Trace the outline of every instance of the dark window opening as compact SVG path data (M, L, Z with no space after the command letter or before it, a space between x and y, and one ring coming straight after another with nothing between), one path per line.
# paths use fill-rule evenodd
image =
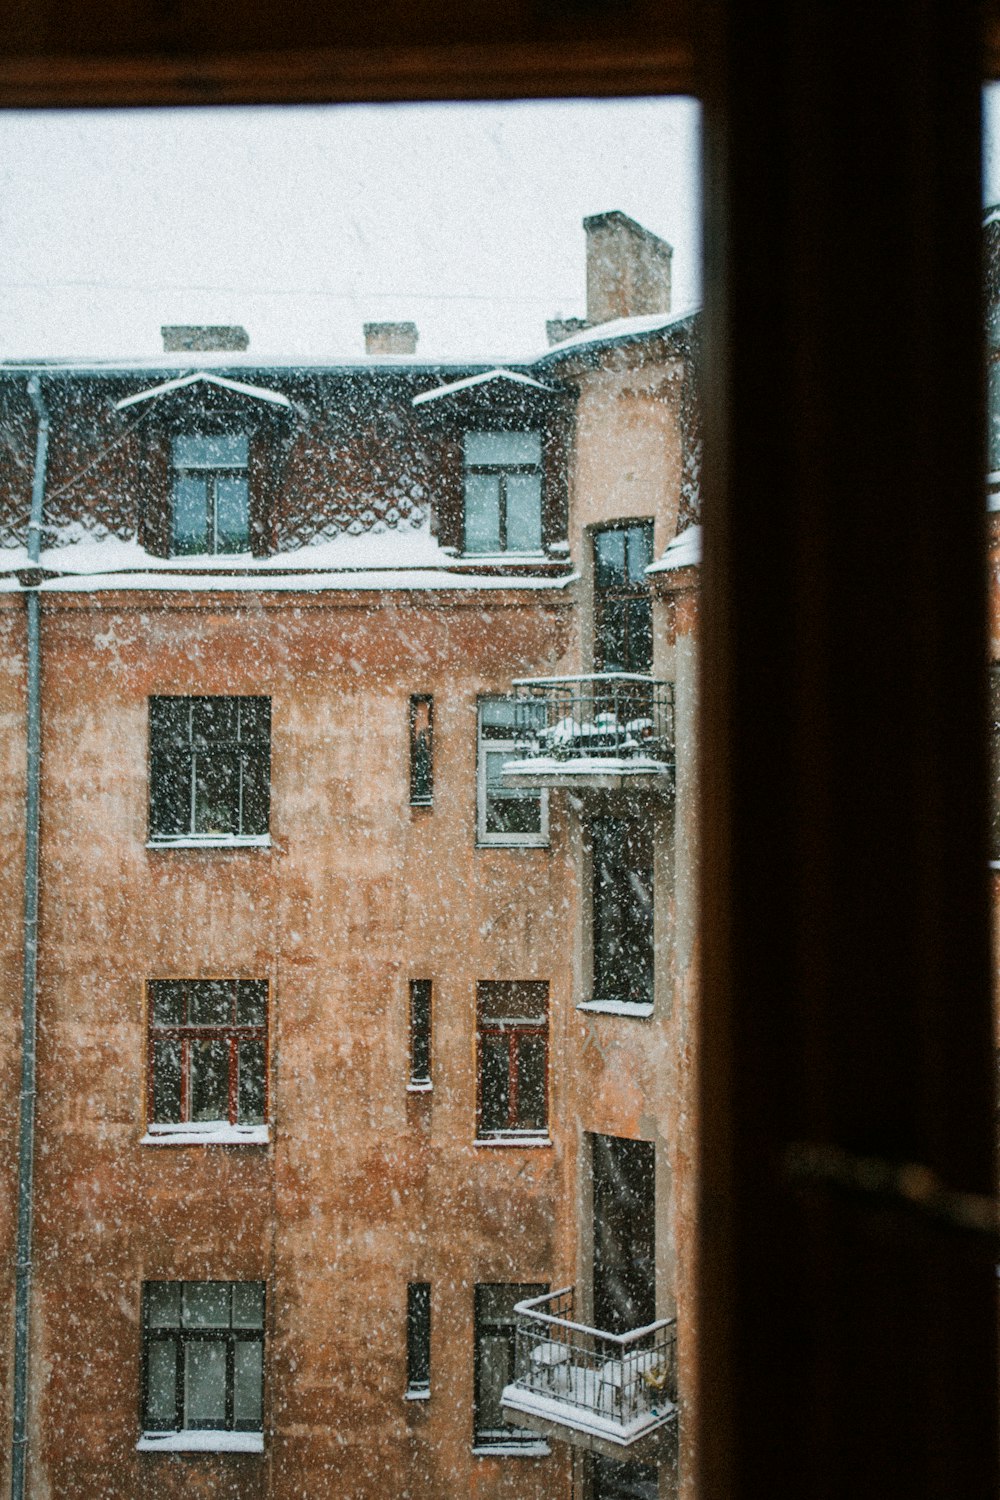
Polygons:
M268 833L270 804L270 699L262 697L154 697L150 699L150 835L151 839L240 837L262 836Z
M1000 664L994 664L990 666L989 677L990 768L990 859L1000 862Z
M591 1500L658 1500L658 1470L656 1465L643 1464L630 1460L618 1460L594 1453L591 1457Z
M414 695L410 698L409 721L410 765L410 804L418 806L430 806L433 801L433 699L431 695Z
M619 1335L647 1326L655 1320L655 1151L653 1143L601 1135L592 1135L593 1202L593 1283L595 1327Z
M172 446L172 548L174 555L217 554L247 552L250 546L249 492L248 480L249 442L245 433L213 436L190 435L174 438Z
M652 621L650 592L645 570L653 560L653 527L651 521L631 525L603 528L593 533L595 596L595 669L608 672L649 673L652 667Z
M409 1283L407 1291L407 1391L414 1394L430 1392L431 1287L429 1283Z
M418 1087L429 1087L431 1083L431 1035L432 981L427 979L410 980L410 1085Z
M540 432L527 431L483 431L466 433L464 437L464 552L472 554L537 553L542 551L542 445Z
M652 1005L654 991L653 839L647 819L606 816L595 818L591 824L593 919L594 1001Z
M143 1289L143 1428L148 1433L208 1430L261 1433L263 1426L263 1356L265 1289L263 1282L147 1282Z
M478 1135L479 1139L520 1134L540 1135L547 1130L548 983L532 981L482 981L477 987L479 1062L479 1088Z
M151 1124L226 1123L233 1125L264 1125L267 1113L267 980L158 980L149 984L149 1120Z
M545 1284L480 1284L475 1287L474 1420L474 1441L477 1446L497 1446L538 1442L537 1433L505 1421L502 1409L502 1394L505 1386L513 1381L515 1365L515 1306L518 1302L543 1295L549 1288Z

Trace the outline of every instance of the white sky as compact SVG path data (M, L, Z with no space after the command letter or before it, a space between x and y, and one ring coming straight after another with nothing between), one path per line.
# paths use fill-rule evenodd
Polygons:
M585 313L583 216L614 208L630 214L674 245L674 309L696 302L700 292L698 107L691 100L639 100L48 113L0 112L0 357L156 355L162 323L241 323L250 332L250 354L355 356L363 351L362 322L412 318L420 328L419 352L427 356L526 356L545 348L545 318Z

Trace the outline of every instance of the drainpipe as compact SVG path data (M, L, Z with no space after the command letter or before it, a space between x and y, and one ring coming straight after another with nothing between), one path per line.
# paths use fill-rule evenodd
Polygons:
M36 1085L36 1003L39 855L40 770L40 675L41 667L39 571L46 469L49 437L49 416L42 400L39 378L32 376L27 389L38 416L35 459L28 536L28 570L22 578L27 614L27 719L22 1032L22 1065L19 1122L12 1465L12 1500L24 1500L28 1436L28 1394L34 1139Z

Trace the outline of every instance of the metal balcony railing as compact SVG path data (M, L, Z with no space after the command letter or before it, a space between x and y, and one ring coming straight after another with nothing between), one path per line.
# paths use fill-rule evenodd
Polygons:
M638 674L600 673L571 676L516 680L515 753L518 762L547 762L564 767L581 762L598 767L612 764L626 770L660 773L674 765L674 684Z
M549 1427L563 1426L626 1447L676 1418L676 1319L664 1319L618 1336L573 1321L575 1288L569 1287L516 1304L515 1380L502 1392L505 1409L543 1420Z

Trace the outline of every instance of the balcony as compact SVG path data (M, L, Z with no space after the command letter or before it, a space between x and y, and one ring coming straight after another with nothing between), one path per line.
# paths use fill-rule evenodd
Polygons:
M662 1454L667 1429L676 1426L676 1321L668 1318L618 1336L573 1322L574 1288L570 1287L516 1304L516 1334L514 1379L502 1393L505 1418L520 1426L614 1458L653 1462Z
M602 673L560 677L516 680L515 751L503 768L503 784L514 787L588 787L601 790L618 790L637 785L667 788L674 769L674 684L640 674Z

